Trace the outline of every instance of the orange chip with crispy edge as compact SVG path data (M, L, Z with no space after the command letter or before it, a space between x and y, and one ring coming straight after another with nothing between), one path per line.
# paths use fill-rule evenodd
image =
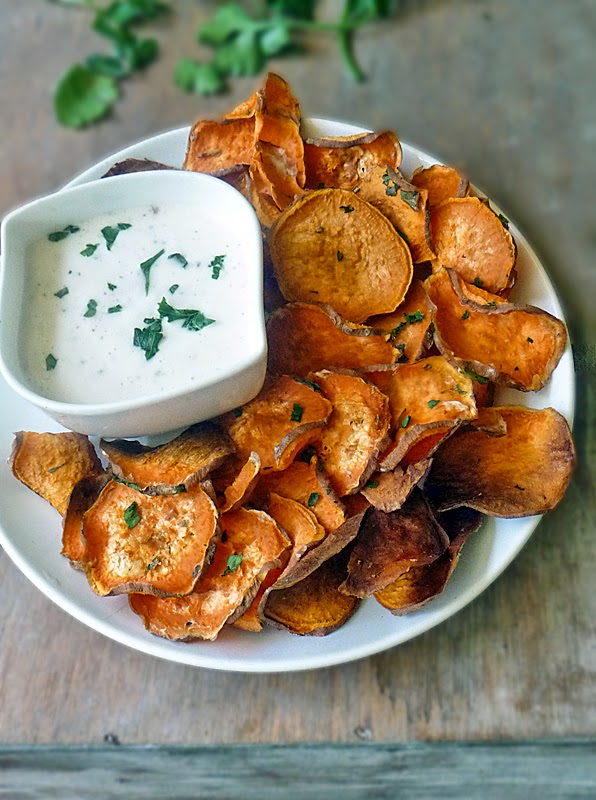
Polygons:
M294 176L298 189L305 186L304 144L300 132L300 110L299 103L293 95L287 82L275 73L269 73L262 91L263 102L256 108L256 135L260 143L271 147L265 149L283 150L283 160L284 170Z
M478 426L462 427L438 449L424 489L439 510L446 510L460 506L467 506L495 517L514 518L545 513L553 508L562 498L570 481L575 462L575 451L568 424L558 412L551 408L539 410L514 406L501 406L479 411L478 420L480 424L485 414L500 413L506 425L506 434L498 436L491 435Z
M410 184L396 171L384 166L375 166L360 183L359 197L376 207L390 222L407 243L415 264L435 258L430 236L429 217L427 206L427 191Z
M410 464L428 457L445 437L464 420L473 419L477 414L471 379L451 364L442 356L432 356L412 364L396 365L390 370L367 373L372 380L389 399L393 432L393 442L379 458L380 469L386 471L394 469L399 463Z
M432 344L432 334L431 329L432 317L428 309L428 301L424 283L414 278L403 302L393 313L371 317L367 322L371 327L385 331L390 334L392 344L398 352L398 362L403 363L407 362L411 363L421 359Z
M14 476L21 482L52 505L63 517L66 512L70 496L76 483L85 476L101 474L104 470L93 446L87 436L73 432L51 433L41 433L25 431L15 433L9 462Z
M328 368L360 369L376 365L393 363L398 352L392 345L387 334L369 327L346 322L328 306L323 307L305 303L290 303L276 310L271 316L267 324L268 352L268 370L275 374L285 373L304 378L312 371Z
M363 598L384 589L412 567L432 563L444 553L449 544L449 539L435 518L423 495L419 490L415 490L400 509L392 512L384 512L373 508L366 513L350 556L348 564L348 576L339 591Z
M253 158L255 145L255 120L252 116L227 119L221 122L208 120L198 120L193 126L190 133L183 168L187 170L205 173L212 173L241 164L250 164Z
M217 540L219 515L213 501L198 483L180 494L150 496L117 481L109 481L94 504L84 515L82 533L85 544L83 562L89 583L94 592L100 596L121 594L134 591L163 596L189 594L208 564L211 549Z
M222 537L216 548L213 560L204 577L193 592L185 597L159 598L136 594L130 596L130 607L142 617L145 627L152 633L172 640L215 639L225 624L233 622L250 605L259 585L259 578L278 563L279 558L290 542L272 519L264 511L240 509L222 515Z
M280 289L288 301L328 303L347 320L358 323L375 314L392 312L402 302L412 279L413 267L409 249L392 225L381 213L352 192L340 189L327 189L313 192L300 199L282 213L270 230L270 251Z
M435 561L430 564L413 567L384 589L374 595L375 599L395 615L402 615L410 613L420 608L443 591L457 563L461 549L467 538L481 526L483 519L482 515L472 510L461 508L438 516L437 520L448 536L450 543L448 549Z
M303 196L304 192L297 180L296 168L286 151L282 148L267 142L258 142L250 169L251 178L259 194L265 196L265 203L270 197L280 211L288 206L298 197Z
M390 472L376 472L362 489L362 494L371 505L382 511L388 512L398 510L405 502L414 488L422 479L430 467L431 459L427 458L404 467L398 466Z
M376 387L359 377L325 370L308 376L322 389L324 395L333 403L333 409L327 425L321 432L316 448L332 487L339 497L356 492L368 478L376 466L379 451L386 441L390 423L389 400Z
M428 207L432 207L451 197L464 197L468 195L469 189L469 181L461 176L454 168L439 164L435 164L427 168L420 168L414 171L410 182L419 189L425 189L428 193Z
M264 615L267 622L275 627L300 635L324 636L335 631L349 619L359 604L358 598L348 596L338 591L338 587L345 577L347 554L345 550L324 562L314 571L300 581L286 588L269 592L264 610Z
M395 133L388 131L376 133L362 133L346 136L305 139L304 156L306 171L306 188L317 189L324 187L331 187L353 189L370 170L377 166L390 166L396 169L401 162L402 154L401 145Z
M497 294L508 288L512 281L516 255L516 249L512 236L497 216L481 199L473 197L447 199L431 210L431 235L436 257L436 269L442 267L454 269L469 284L475 283L489 292Z
M434 306L433 315L435 343L445 357L462 368L500 384L525 391L538 391L545 385L561 357L567 341L566 328L562 322L547 312L533 306L505 303L485 292L482 301L470 299L474 295L464 288L463 282L454 270L443 270L427 278L426 285L429 297ZM484 302L487 297L495 298Z
M345 515L343 509L327 483L325 474L319 467L317 457L310 458L310 448L307 448L302 456L308 460L296 460L282 471L262 474L260 478L252 498L258 507L263 505L267 500L272 492L284 497L292 499L311 509L319 522L327 531L332 531L338 528L345 520Z
M260 473L261 461L259 455L255 452L251 452L240 470L234 478L231 484L224 489L224 500L220 507L221 511L224 512L235 510L249 500L252 492L256 485Z
M62 541L62 547L61 554L68 558L74 569L84 570L83 561L85 545L82 536L82 527L84 514L90 509L111 477L106 473L87 475L76 483L71 493L66 512L63 518Z
M306 383L284 375L268 381L257 397L241 408L220 418L221 423L229 434L240 456L248 459L251 452L257 452L261 461L261 470L284 470L301 450L318 437L320 428L326 424L332 409L331 403Z
M204 479L234 452L234 445L228 436L212 422L203 422L192 426L167 443L154 447L147 447L135 440L100 440L100 447L116 475L150 493L165 493L177 490L181 484L186 488Z

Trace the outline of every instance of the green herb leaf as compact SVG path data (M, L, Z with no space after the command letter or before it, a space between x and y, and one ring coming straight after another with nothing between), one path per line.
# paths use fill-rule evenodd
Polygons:
M317 226L319 227L315 228L315 233L317 233L319 234L323 232L324 228L321 226Z
M211 261L208 268L212 270L212 279L216 280L218 279L223 268L225 259L225 255L218 255Z
M63 287L63 288L54 293L54 296L60 299L67 295L69 291L67 287Z
M313 445L309 445L302 450L298 457L298 460L309 464L316 455L316 449Z
M59 80L54 96L54 108L56 117L59 123L65 126L75 128L81 128L102 118L108 113L114 103L120 97L120 91L114 79L105 75L100 75L88 68L81 65L74 65Z
M110 291L114 291L117 287L116 285L108 282L107 285Z
M111 78L117 79L127 76L129 72L126 67L118 57L95 53L88 56L85 63L88 69L98 75L102 75Z
M400 195L401 199L415 211L418 211L419 199L420 196L418 192L412 191L400 190Z
M440 401L437 399L430 399L427 404L430 409L434 408Z
M242 407L237 407L239 408L234 409L232 413L233 413L236 418L238 418L241 416L242 416L243 411Z
M467 320L469 317L469 311L467 308L462 315L461 318L463 320Z
M89 257L94 254L99 245L100 244L87 244L85 248L81 251L80 252L81 255L85 257Z
M56 231L48 234L48 240L52 242L56 242L60 241L64 239L70 234L78 232L80 229L79 227L72 225L67 225L64 229L60 231Z
M105 240L108 251L111 251L117 237L121 231L129 229L131 225L127 223L119 223L115 226L107 226L102 229L101 232Z
M305 385L317 392L322 393L321 387L316 383L303 378L295 377L293 379L297 382Z
M526 340L528 343L532 343L535 341L530 337L528 336Z
M502 214L500 213L496 216L498 216L498 218L506 229L509 229L509 220Z
M310 495L307 502L307 506L311 508L315 506L321 496L320 493L314 492L310 494Z
M122 309L122 305L118 304L116 305L108 308L108 310L107 310L109 314L116 313L120 312Z
M124 511L123 515L127 528L130 529L136 526L140 521L141 517L138 511L138 507L136 501L133 501Z
M488 382L488 378L481 376L477 374L471 370L467 369L465 372L471 379L476 381L481 384L487 384Z
M50 371L54 369L55 369L56 365L57 365L58 361L53 355L54 354L49 353L46 357L45 361L46 367L46 371Z
M411 419L411 415L407 415L402 419L401 424L401 428L406 428L408 425Z
M483 280L478 277L475 277L473 281L473 283L476 287L481 288L483 287Z
M339 250L337 250L337 258L338 262L340 262L342 261L344 257L343 253Z
M222 574L223 577L237 570L243 560L243 554L232 554L228 556L225 570Z
M146 570L149 571L153 569L158 565L159 561L159 556L156 555L146 566Z
M95 316L97 311L97 306L98 304L96 300L92 299L88 301L88 302L86 311L83 316L89 318Z
M291 415L291 421L296 422L301 422L303 414L303 407L297 403L293 403L293 409Z
M491 302L487 302L485 305L489 307L494 307L498 304L494 301L489 301Z
M147 327L143 328L134 328L133 345L142 349L145 353L146 360L153 358L159 350L159 344L163 338L162 325L161 319L146 318L144 321Z
M458 393L462 395L467 395L468 393L468 392L461 389L458 383L457 385L457 382L455 388Z
M197 94L205 96L220 94L226 90L226 80L212 63L202 63L192 59L186 58L180 58L176 65L173 77L175 85L187 93L194 92Z
M186 268L188 264L188 260L180 253L173 253L168 256L168 259L173 259L179 262L182 268Z
M373 489L378 487L379 486L379 482L375 480L369 480L366 485L366 488L371 488Z
M340 205L340 209L342 209L346 214L354 211L354 207L350 205Z
M169 291L172 295L173 294L178 290L179 286L179 284L174 284L169 287Z
M164 297L159 303L158 310L160 317L165 317L170 323L179 320L183 321L182 327L192 331L199 331L216 321L206 317L200 310L192 309L178 309L171 306Z
M50 474L52 474L66 465L66 462L63 462L63 463L50 468L46 471Z
M150 271L153 266L160 257L164 254L165 250L162 248L159 252L140 264L140 268L143 273L145 280L145 292L147 296L148 294L150 282Z
M405 313L404 315L408 324L412 324L420 322L424 319L424 313L420 309L411 314Z

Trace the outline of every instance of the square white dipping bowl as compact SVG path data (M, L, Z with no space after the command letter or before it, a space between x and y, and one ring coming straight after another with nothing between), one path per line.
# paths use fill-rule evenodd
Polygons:
M6 216L1 228L0 323L0 370L11 387L66 428L88 435L134 437L166 433L232 410L257 395L265 376L267 350L263 308L261 231L255 212L243 196L224 181L198 173L165 170L122 175L94 181L34 201ZM145 350L133 345L133 330L147 325L147 318L160 319L164 333L157 355L147 358ZM149 287L176 309L197 309L214 322L197 331L182 318L161 317L155 297L149 298ZM69 346L84 341L85 360L98 365L95 379L77 371L76 355L66 356ZM101 228L124 223L145 208L140 226L121 226L110 251ZM156 250L142 225L157 237L168 235L168 244L150 269L140 269ZM52 255L67 243L79 265L54 265ZM111 337L119 325L122 334L109 352L97 331L109 330ZM116 256L122 261L126 240L137 243L116 277ZM70 227L78 229L54 243L48 235ZM123 388L111 392L106 372L114 373ZM64 359L51 336L61 326ZM135 304L142 300L133 322L121 313ZM160 385L145 380L147 368L160 373ZM49 368L39 349L58 361ZM157 220L161 212L168 230L160 232ZM89 319L83 297L95 304ZM89 244L97 246L87 258L82 252ZM187 351L182 365L175 363L184 347ZM40 302L48 301L48 314L40 312ZM36 335L38 352L27 342ZM54 313L45 333L38 332ZM60 316L68 307L73 317ZM46 387L52 370L52 389ZM176 243L187 241L187 251ZM47 253L45 258L35 258L35 253ZM175 215L176 229L170 230ZM52 277L51 269L62 272Z

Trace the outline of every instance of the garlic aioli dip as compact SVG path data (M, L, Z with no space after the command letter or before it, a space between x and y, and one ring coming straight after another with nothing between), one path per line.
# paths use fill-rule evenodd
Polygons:
M189 388L207 373L214 382L246 358L240 354L248 332L247 290L251 283L241 244L233 229L234 222L220 213L196 212L191 205L181 203L161 206L146 206L100 216L64 229L65 234L52 230L29 246L26 256L27 312L21 320L19 358L28 383L34 390L52 400L74 403L115 402ZM143 331L161 328L162 338ZM194 214L196 225L187 224Z

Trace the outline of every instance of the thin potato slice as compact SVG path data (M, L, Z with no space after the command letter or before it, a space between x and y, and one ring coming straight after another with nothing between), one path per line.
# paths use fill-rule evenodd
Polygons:
M282 533L276 523L263 511L241 509L222 515L222 537L216 548L213 560L206 574L193 592L185 597L161 598L138 594L131 594L130 601L131 608L142 617L145 627L152 633L172 640L215 639L225 624L233 622L250 604L258 588L260 576L276 565L280 556L289 544L287 537Z
M267 335L269 348L268 370L275 374L285 373L304 378L312 371L329 368L361 369L368 366L393 363L399 351L392 346L389 335L369 327L347 323L328 306L322 307L306 303L290 303L275 311L267 323Z
M9 462L15 477L30 489L50 503L62 516L66 513L70 496L75 485L85 476L101 474L104 470L93 446L87 437L81 434L71 432L55 433L39 433L27 431L19 431L15 435Z
M259 141L255 149L255 153L250 169L251 178L260 195L265 195L265 203L270 197L279 210L283 210L297 198L303 196L304 192L297 180L296 167L286 151L282 148L267 142Z
M165 493L179 490L179 486L189 487L205 478L234 452L234 444L224 432L211 422L206 422L193 425L171 441L156 447L146 447L137 441L125 440L101 440L100 447L116 475L125 480L150 493Z
M306 187L312 189L318 189L324 187L331 187L353 189L359 182L373 167L388 165L396 169L401 162L402 154L401 146L396 135L390 131L359 134L341 137L331 137L305 140L304 155L306 170Z
M67 509L63 519L62 538L62 548L61 555L66 556L75 569L84 570L83 563L85 546L82 536L82 528L84 515L93 505L110 478L108 473L87 475L75 484L70 496Z
M378 166L370 170L360 184L359 196L379 210L391 223L407 243L415 264L435 258L430 236L429 217L427 206L427 191L416 187L406 181L396 171L384 166Z
M412 363L422 358L432 344L432 334L431 329L432 317L428 310L428 300L424 284L418 279L413 279L403 302L392 314L374 316L366 322L375 329L379 329L390 334L390 341L398 352L397 362L402 363Z
M255 633L263 631L263 623L259 613L259 608L265 593L277 580L283 571L283 567L274 567L267 572L262 580L259 579L257 591L249 606L243 611L241 615L232 620L230 624L239 629ZM283 562L285 552L280 558Z
M431 463L431 459L427 458L404 467L398 466L390 472L383 472L375 473L372 478L361 490L363 495L370 504L381 511L390 512L400 509L416 485L420 482L427 472Z
M250 164L253 158L256 140L254 116L228 119L221 122L206 120L198 120L193 126L190 133L183 168L187 170L205 173L211 173L241 164Z
M503 406L479 411L479 423L487 412L501 414L507 429L504 435L494 436L478 427L464 427L447 440L436 453L424 488L439 511L466 506L495 517L514 518L544 513L552 509L562 498L570 481L575 462L575 452L568 424L558 412L551 408L539 410L513 406Z
M380 455L379 464L381 471L393 470L398 464L412 464L429 456L447 435L460 425L463 420L472 419L477 415L471 379L449 363L443 356L432 356L412 364L395 365L391 370L370 372L369 377L389 399L393 432L393 443Z
M345 519L344 511L331 489L327 485L324 473L319 467L317 458L311 456L310 448L307 448L300 457L306 460L297 460L292 463L283 471L262 474L260 478L252 498L258 506L266 503L272 493L294 500L302 504L311 510L321 525L328 531L332 531L340 527Z
M409 249L392 225L382 214L354 193L339 189L326 189L308 194L283 212L270 230L270 251L280 289L288 301L328 303L347 320L358 323L375 314L392 312L402 302L412 279L413 267Z
M338 591L338 586L345 579L347 555L345 551L326 561L308 576L302 580L285 589L273 591L268 595L264 612L266 621L272 625L298 635L322 636L330 634L346 622L356 610L359 602L357 598L347 596Z
M325 425L332 411L332 404L307 384L285 375L268 382L258 396L243 407L220 418L234 443L240 456L247 459L255 451L261 460L261 470L284 470L300 451L318 437L320 428Z
M449 198L431 210L431 231L433 246L437 256L437 267L453 268L469 284L475 283L492 293L497 294L507 289L512 281L516 255L516 249L512 236L492 210L479 197Z
M405 615L419 609L443 591L457 563L461 549L467 538L481 526L483 519L482 515L470 509L458 509L439 515L438 521L450 540L449 548L435 561L423 566L413 567L384 589L374 595L375 599L395 615Z
M425 189L428 194L428 207L432 207L451 197L464 197L468 195L469 189L469 181L461 176L456 170L448 166L436 164L426 168L420 168L415 171L411 179L411 183L420 189Z
M525 391L538 391L545 385L561 357L567 341L566 329L561 321L544 311L533 306L501 302L498 297L484 292L482 300L468 289L454 270L442 270L427 279L426 284L428 295L433 305L433 318L435 329L435 343L444 356L462 368L500 384Z
M194 485L188 491L173 495L149 496L117 481L110 481L94 504L84 515L82 535L85 543L84 566L90 586L100 596L139 592L161 596L189 594L207 566L218 535L218 512L213 502L200 485Z
M389 400L376 387L359 377L324 370L310 375L311 379L322 389L323 393L333 404L333 409L327 425L322 431L316 448L332 487L339 497L356 492L368 478L376 466L377 455L388 434L390 423Z
M367 597L385 588L414 566L420 566L434 562L444 553L450 543L448 537L436 520L422 493L416 489L399 510L387 513L373 508L366 513L348 563L348 576L339 591L362 598Z
M285 568L290 570L301 559L305 552L323 540L326 535L326 531L318 521L315 515L309 508L294 500L280 496L271 492L268 507L268 513L288 536L291 543L290 556Z
M256 110L256 134L260 143L282 151L284 155L283 161L285 170L294 177L298 190L305 186L304 144L300 132L300 110L299 103L293 95L287 82L276 73L269 73L263 91L263 102Z
M224 500L220 508L222 512L233 511L248 501L252 492L256 485L260 473L261 463L259 455L255 452L251 452L240 470L232 482L224 491Z

